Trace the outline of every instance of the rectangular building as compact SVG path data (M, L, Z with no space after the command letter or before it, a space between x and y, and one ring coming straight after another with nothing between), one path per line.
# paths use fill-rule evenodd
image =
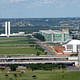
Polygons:
M40 30L40 34L44 36L44 37L47 42L55 42L55 43L67 41L69 38L69 32L67 31L63 32L65 31L60 31L56 30L52 31L54 30Z

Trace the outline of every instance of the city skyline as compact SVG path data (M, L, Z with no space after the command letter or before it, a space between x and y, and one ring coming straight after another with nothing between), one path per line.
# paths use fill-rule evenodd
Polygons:
M55 18L60 17L80 17L80 13L79 9L80 7L79 3L80 5L80 0L1 0L0 3L0 12L1 10L0 14L0 18L53 18L57 17Z

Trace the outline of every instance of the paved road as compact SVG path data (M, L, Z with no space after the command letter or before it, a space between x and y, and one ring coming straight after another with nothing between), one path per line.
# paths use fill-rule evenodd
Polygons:
M36 43L42 48L46 51L44 52L47 52L48 55L55 55L51 53L50 50L47 49L46 46L45 46L37 39L32 36L32 38L35 42Z
M69 71L80 71L80 68L73 66L75 67L71 66L70 66L66 69Z
M59 63L72 64L76 62L74 61L59 61L47 60L35 60L37 61L33 60L27 61L29 60L25 61L11 61L7 62L9 61L1 62L0 63L1 64L39 64L52 63L59 64Z

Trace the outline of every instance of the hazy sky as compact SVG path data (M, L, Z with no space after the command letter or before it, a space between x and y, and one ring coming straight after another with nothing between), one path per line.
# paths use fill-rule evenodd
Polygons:
M80 17L80 0L0 0L0 18L47 18L62 17Z

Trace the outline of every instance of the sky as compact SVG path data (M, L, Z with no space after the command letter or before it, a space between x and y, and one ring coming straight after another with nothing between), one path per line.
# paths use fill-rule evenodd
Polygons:
M0 0L0 18L56 18L61 17L59 18L64 17L80 17L80 0Z

